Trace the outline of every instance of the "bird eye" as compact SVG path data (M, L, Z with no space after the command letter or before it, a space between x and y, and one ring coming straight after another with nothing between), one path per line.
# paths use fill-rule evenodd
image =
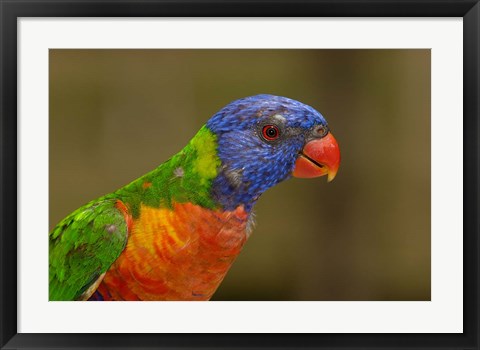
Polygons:
M270 141L272 141L278 138L280 134L278 127L274 125L265 125L262 130L262 134L265 140Z

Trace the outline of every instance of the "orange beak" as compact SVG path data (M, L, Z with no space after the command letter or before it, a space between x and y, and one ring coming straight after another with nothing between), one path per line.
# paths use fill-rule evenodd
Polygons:
M321 139L315 139L308 142L300 153L296 161L295 167L292 175L299 178L312 178L327 175L327 181L329 182L333 180L338 170L340 162L340 153L338 143L331 133L329 133Z

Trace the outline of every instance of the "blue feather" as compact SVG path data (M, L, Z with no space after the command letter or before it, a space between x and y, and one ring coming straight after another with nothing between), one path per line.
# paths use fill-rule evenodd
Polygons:
M222 164L212 186L212 197L226 210L232 210L243 204L249 212L261 194L269 188L290 177L295 165L296 160L306 141L311 130L318 125L328 126L325 118L313 108L298 101L283 97L263 94L237 100L224 107L209 120L206 125L217 137L218 147L217 152ZM275 123L281 126L282 134L278 141L269 142L261 137L261 126L270 123Z

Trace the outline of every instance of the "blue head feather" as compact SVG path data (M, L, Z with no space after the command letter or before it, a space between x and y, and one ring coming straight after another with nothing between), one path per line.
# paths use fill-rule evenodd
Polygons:
M321 114L311 107L295 100L284 97L263 94L237 100L224 107L209 120L206 125L217 137L218 146L217 153L222 163L218 175L212 184L212 194L215 200L226 210L232 210L243 204L248 212L262 193L269 188L291 176L297 157L316 126L321 125L327 128L327 122ZM280 131L280 137L274 141L267 141L262 136L262 128L266 125L277 125Z

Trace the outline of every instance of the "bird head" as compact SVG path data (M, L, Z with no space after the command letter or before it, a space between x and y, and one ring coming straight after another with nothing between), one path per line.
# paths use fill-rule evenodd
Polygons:
M242 203L249 209L265 190L291 177L310 178L326 175L329 182L335 177L340 163L340 154L337 142L333 136L324 117L313 108L300 102L284 97L263 94L237 100L224 107L209 120L206 125L209 130L215 134L217 141L217 154L221 162L218 174L213 184L213 196L227 209L233 209Z

